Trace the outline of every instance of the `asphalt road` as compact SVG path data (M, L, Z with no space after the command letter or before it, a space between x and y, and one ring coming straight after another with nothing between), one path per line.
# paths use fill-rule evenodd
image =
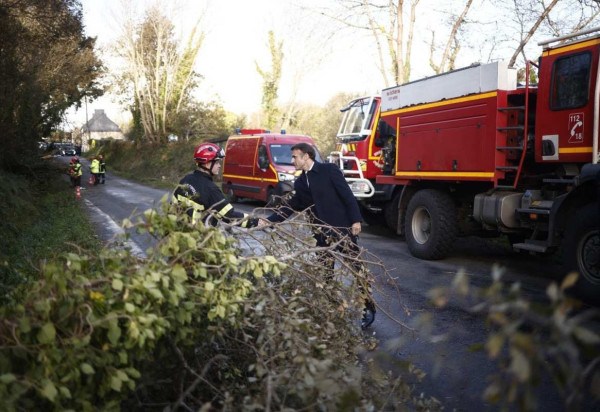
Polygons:
M397 361L409 361L427 373L423 382L414 381L417 395L422 392L427 396L435 396L449 410L471 411L498 410L497 406L485 404L481 396L488 383L488 376L496 371L496 366L481 352L471 352L471 346L485 342L487 330L484 321L460 305L451 304L442 309L435 309L430 305L427 294L430 289L450 283L459 270L464 270L472 286L485 286L491 282L492 267L499 263L504 269L504 279L509 283L520 282L527 295L537 300L544 300L545 290L549 283L558 276L558 267L550 260L516 254L504 243L487 239L467 238L458 240L452 257L439 261L422 261L411 256L402 240L383 229L365 226L358 243L385 262L388 274L376 277L375 296L379 308L377 319L368 332L379 339L378 349L367 356L376 356L383 368L398 371ZM120 227L121 221L156 205L168 191L151 188L114 176L109 171L105 185L87 186L88 168L86 162L82 198L101 239L114 242L123 231ZM542 385L537 397L540 411L560 411L564 409L558 395L550 385ZM434 335L447 334L446 341L434 344L421 337L423 327L418 325L418 318L425 313L431 314ZM127 247L141 256L152 243L149 239L131 233L131 239L126 242L115 242L118 247ZM237 209L248 212L262 205L244 202L235 204ZM399 324L404 324L416 330L412 333Z

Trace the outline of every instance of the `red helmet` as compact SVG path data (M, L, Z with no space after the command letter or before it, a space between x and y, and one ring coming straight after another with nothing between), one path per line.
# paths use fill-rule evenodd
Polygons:
M79 158L76 156L75 156L71 158L71 163L74 163L79 161Z
M217 145L213 143L202 143L195 149L194 158L197 162L202 163L207 163L219 159L224 158L225 156L223 149Z

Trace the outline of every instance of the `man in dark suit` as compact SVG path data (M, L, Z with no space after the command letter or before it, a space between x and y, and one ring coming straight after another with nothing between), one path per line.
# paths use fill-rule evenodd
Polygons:
M315 148L307 143L299 143L292 147L292 160L296 169L304 172L297 178L294 184L295 193L290 200L267 218L272 223L284 221L296 211L301 211L309 208L314 216L314 223L327 225L324 229L316 231L315 236L318 246L328 246L332 241L336 241L346 236L350 237L349 247L343 250L356 258L360 252L357 243L357 237L361 230L362 217L356 200L339 167L332 163L322 163L315 161ZM362 327L366 328L374 321L376 309L367 288L362 288L365 295L365 308L363 312ZM362 264L352 264L356 270L360 270ZM334 261L328 260L327 264L333 269ZM258 226L265 226L264 221Z

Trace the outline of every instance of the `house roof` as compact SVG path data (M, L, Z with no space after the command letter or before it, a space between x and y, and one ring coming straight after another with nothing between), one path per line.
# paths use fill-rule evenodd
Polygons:
M87 123L82 126L82 131L87 132L88 130L88 124L89 126L89 132L122 132L118 125L108 118L103 109L96 109L93 116Z

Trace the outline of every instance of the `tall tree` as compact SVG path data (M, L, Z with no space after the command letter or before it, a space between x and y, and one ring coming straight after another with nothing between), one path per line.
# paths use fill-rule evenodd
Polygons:
M463 25L465 24L467 14L472 6L473 0L467 0L461 12L458 16L452 15L450 16L451 27L450 32L446 39L442 52L439 58L439 63L436 63L434 56L436 50L435 41L435 30L432 31L432 38L430 46L430 51L429 64L436 74L455 69L455 62L460 50L459 34Z
M121 92L126 94L132 93L129 98L132 111L139 112L139 118L144 130L144 138L151 142L165 142L169 133L173 130L173 124L178 115L191 101L191 93L199 78L194 69L195 63L205 35L200 29L200 18L195 24L185 44L180 44L175 35L175 27L169 18L165 16L157 4L156 5L147 10L144 19L140 24L135 24L131 18L124 27L124 34L118 43L117 52L126 62L126 68L121 76Z
M496 18L503 21L503 29L506 37L504 41L511 54L509 61L509 66L516 66L520 56L523 63L528 59L527 52L539 54L539 47L535 44L531 44L534 38L559 36L571 34L579 31L598 21L600 10L599 2L595 0L514 0L507 2L499 0L493 0L492 2L499 14Z
M417 10L420 0L339 0L339 9L322 10L322 13L339 22L348 28L366 31L372 36L376 49L379 69L386 87L407 82L410 78L411 64L410 66Z
M262 109L266 120L264 125L271 130L279 124L279 109L277 106L278 91L282 73L283 49L283 42L276 40L275 35L273 31L268 31L268 44L271 60L271 66L270 70L261 68L256 61L256 70L263 79L262 98Z
M66 110L72 106L80 106L84 96L95 97L103 92L96 81L101 73L101 63L94 51L94 39L84 36L83 31L81 3L77 0L2 0L0 5L0 127L4 146L0 152L0 168L11 168L27 161L26 154L33 154L37 146L37 141L58 127Z

